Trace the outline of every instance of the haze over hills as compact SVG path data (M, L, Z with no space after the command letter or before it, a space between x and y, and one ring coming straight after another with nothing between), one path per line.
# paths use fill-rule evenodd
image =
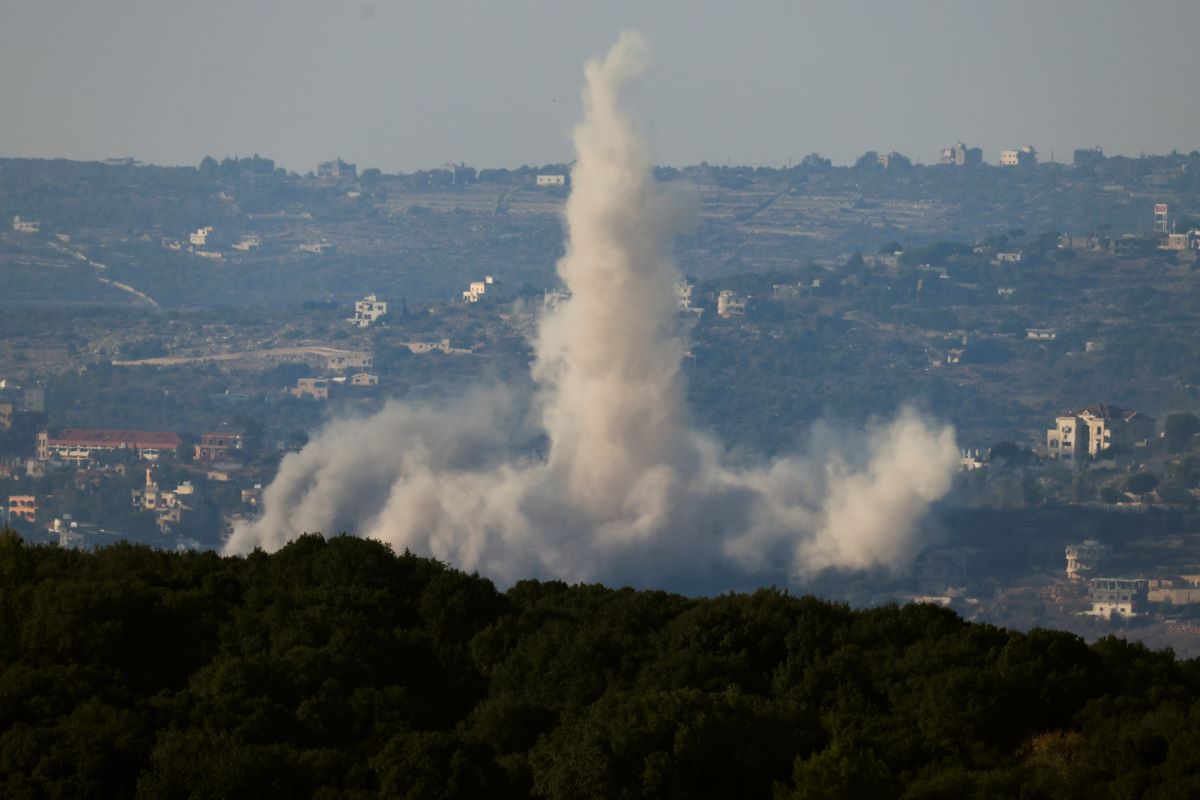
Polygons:
M300 174L335 156L390 172L422 170L449 161L496 167L564 161L570 157L570 130L579 115L578 68L584 54L602 53L621 29L638 28L655 44L657 60L638 98L653 114L647 133L663 164L757 164L781 167L815 151L848 165L866 150L898 150L927 165L959 137L984 148L988 162L997 163L1002 149L1033 143L1047 160L1069 161L1072 148L1102 144L1112 156L1195 150L1196 113L1189 100L1200 64L1192 39L1200 11L1191 0L1155 0L1097 8L1081 0L987 4L890 3L877 0L816 4L761 0L745 10L712 0L568 4L553 8L534 2L441 4L211 2L202 7L178 0L153 4L115 2L76 8L64 30L58 5L10 3L0 35L0 73L19 77L0 86L6 156L96 159L124 155L160 164L194 164L204 155L267 153Z
M561 253L564 189L536 186L536 175L567 175L568 165L551 165L514 171L458 166L403 175L388 175L365 169L359 174L323 178L280 175L270 159L242 159L178 169L54 161L0 160L0 212L7 222L18 216L72 237L74 245L63 249L9 235L3 244L11 255L4 304L97 300L137 303L137 297L98 284L74 250L106 265L116 279L139 289L164 307L289 303L328 298L345 302L371 290L425 301L452 297L481 273L503 273L508 281L540 290L555 283L552 265ZM1182 230L1199 215L1193 207L1200 177L1200 154L1103 159L1073 165L1038 163L1031 167L907 166L895 160L885 169L871 152L855 167L831 167L818 157L789 169L702 166L657 170L657 176L696 195L699 224L676 241L676 256L688 274L703 278L792 269L808 260L827 261L896 241L910 247L946 238L974 242L1018 227L1032 236L1052 232L1115 237L1149 232L1155 202L1167 203ZM217 264L188 252L190 234L211 225L212 241L201 248L221 255ZM259 242L252 250L232 248L248 236ZM297 248L325 244L320 259ZM78 293L82 281L99 294Z

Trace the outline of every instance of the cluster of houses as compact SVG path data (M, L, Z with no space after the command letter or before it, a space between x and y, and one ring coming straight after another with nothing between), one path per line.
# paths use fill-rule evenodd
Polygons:
M194 488L190 481L180 482L174 490L161 489L158 484L152 477L152 469L148 467L145 471L145 483L142 487L131 491L131 497L134 511L153 513L159 531L164 534L168 533L182 521L183 513L191 509L185 504L185 500L194 496Z
M188 503L196 491L191 481L184 481L171 489L160 487L153 477L153 464L167 454L180 453L183 443L178 434L168 431L152 431L72 428L53 433L44 429L37 433L37 458L39 462L70 462L76 466L76 489L98 488L106 476L125 475L129 459L149 462L144 485L132 491L132 502L135 510L154 514L159 531L167 534L176 528L189 508ZM194 470L212 480L230 480L232 476L243 471L247 444L246 432L239 429L221 429L203 434L191 450ZM8 519L36 523L49 504L40 502L36 495L11 495L3 509ZM47 528L60 534L60 541L73 541L85 530L95 526L81 526L76 522L66 525L63 519L55 519Z
M1117 618L1128 619L1146 615L1154 604L1176 607L1200 603L1200 574L1183 574L1157 578L1104 576L1104 571L1110 564L1112 554L1110 548L1094 539L1066 546L1066 576L1070 581L1086 583L1089 605L1084 614L1107 619Z
M198 228L187 235L186 251L198 257L214 260L224 260L224 254L218 249L213 248L218 244L212 240L216 229L210 225ZM240 253L259 252L264 246L262 237L255 233L244 233L233 242L226 238L223 244ZM336 252L336 245L323 239L313 242L303 242L296 245L294 249L298 252L322 255ZM165 237L160 240L163 248L173 251L183 251L186 247L182 240Z
M353 352L331 355L326 363L327 371L341 373L333 376L307 377L298 379L296 385L287 391L295 397L323 401L328 400L331 394L347 388L362 389L379 386L379 375L371 371L374 365L374 358L370 353Z

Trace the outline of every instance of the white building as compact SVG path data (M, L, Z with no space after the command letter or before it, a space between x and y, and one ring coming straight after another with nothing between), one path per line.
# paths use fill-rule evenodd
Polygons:
M1134 617L1143 610L1148 598L1148 582L1144 579L1114 578L1096 578L1089 581L1089 596L1091 603L1090 615L1109 618L1114 615L1126 618Z
M1037 158L1036 151L1032 146L1026 145L1017 149L1003 150L1001 152L1000 164L1003 166L1031 166L1036 164Z
M388 312L388 303L379 300L373 292L355 303L355 316L351 321L360 328L365 328L374 323Z
M566 185L566 176L561 174L545 174L536 176L536 185L539 187L561 187Z
M747 298L736 294L733 290L721 290L718 296L717 313L722 318L727 319L745 316Z
M40 221L24 220L18 215L13 217L12 228L14 232L30 234L36 234L40 232Z
M239 242L232 245L233 249L245 252L259 249L262 241L258 235L251 234L243 236Z
M214 230L213 226L207 226L198 229L189 235L189 240L190 244L196 247L201 247L205 246L207 242L207 238Z
M1079 462L1088 456L1099 456L1111 448L1126 450L1152 437L1156 421L1149 416L1107 404L1100 403L1057 417L1054 428L1047 430L1047 451L1050 459Z
M463 292L462 298L464 302L473 303L477 303L487 292L489 287L495 286L495 280L494 276L488 275L481 281L470 282L468 290Z

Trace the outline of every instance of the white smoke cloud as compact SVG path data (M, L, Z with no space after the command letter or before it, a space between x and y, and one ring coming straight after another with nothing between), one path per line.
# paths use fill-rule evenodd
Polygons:
M734 467L718 443L689 427L673 286L681 274L671 255L672 240L691 218L686 205L655 182L647 144L621 103L622 89L645 69L648 54L640 35L626 32L603 60L587 64L583 120L573 133L577 155L566 212L568 247L557 268L572 297L539 320L533 372L540 393L532 405L501 389L482 389L447 408L394 403L373 417L331 423L300 452L285 457L275 480L264 493L264 515L235 529L226 551L273 550L304 531L350 531L482 572L504 583L532 575L635 583L702 582L706 576L784 568L800 580L828 567L904 569L917 551L917 527L930 503L948 492L958 456L952 428L934 426L908 411L889 424L871 422L857 435L840 437L825 429L815 432L808 453L749 467ZM545 457L521 455L540 431L550 443Z

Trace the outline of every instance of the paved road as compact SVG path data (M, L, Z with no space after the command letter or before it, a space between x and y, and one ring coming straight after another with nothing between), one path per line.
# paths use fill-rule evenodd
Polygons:
M112 364L118 366L171 366L192 363L270 358L292 358L313 355L328 357L339 355L351 355L354 351L322 346L308 346L306 347L271 348L264 349L192 356L169 356L130 360L112 360Z

